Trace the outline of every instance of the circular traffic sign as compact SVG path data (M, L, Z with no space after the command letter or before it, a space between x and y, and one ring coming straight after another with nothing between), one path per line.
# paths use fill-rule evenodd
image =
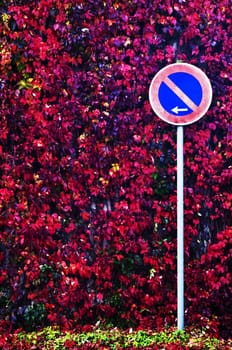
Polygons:
M153 110L159 118L166 122L175 125L187 125L197 121L207 112L212 100L212 89L210 81L204 72L196 66L186 63L175 63L167 66L160 70L153 78L149 90L149 100Z

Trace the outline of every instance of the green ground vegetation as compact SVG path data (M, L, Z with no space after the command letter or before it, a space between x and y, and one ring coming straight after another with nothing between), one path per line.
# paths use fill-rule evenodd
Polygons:
M27 333L21 332L14 334L12 340L17 345L27 344L30 349L56 350L77 349L101 349L103 350L136 349L209 349L213 350L220 349L232 349L232 340L222 340L209 335L208 330L197 330L195 329L183 331L170 329L160 332L154 332L141 330L137 331L130 330L126 331L122 331L116 328L103 330L99 329L89 332L78 333L72 332L62 332L59 328L47 327L40 331Z

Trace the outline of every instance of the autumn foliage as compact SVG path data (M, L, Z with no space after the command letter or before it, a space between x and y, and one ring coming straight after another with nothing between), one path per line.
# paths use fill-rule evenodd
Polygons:
M232 238L231 211L231 155L232 67L231 63L232 31L230 0L217 1L207 0L180 1L64 0L1 1L1 43L0 196L0 326L1 330L22 328L28 330L47 325L58 325L67 329L75 328L88 329L97 322L125 327L161 329L176 323L176 128L161 121L152 112L148 99L148 91L151 80L159 69L178 60L196 65L208 75L213 88L213 100L207 115L198 122L185 128L185 293L186 323L206 326L215 334L228 337L231 328L231 242Z

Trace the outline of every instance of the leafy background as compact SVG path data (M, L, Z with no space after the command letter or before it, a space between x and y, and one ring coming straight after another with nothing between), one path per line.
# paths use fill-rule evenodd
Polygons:
M200 121L185 128L185 316L187 325L196 324L209 327L212 333L226 338L230 337L231 313L231 155L232 67L231 63L232 31L230 1L196 0L134 1L13 0L0 2L1 16L1 69L0 92L2 104L0 126L0 221L0 330L21 328L34 331L38 326L58 325L67 330L75 328L87 330L97 323L136 329L159 329L176 324L176 128L158 119L152 111L148 99L148 91L151 80L157 71L168 64L181 61L196 65L208 75L213 88L213 100L209 111Z

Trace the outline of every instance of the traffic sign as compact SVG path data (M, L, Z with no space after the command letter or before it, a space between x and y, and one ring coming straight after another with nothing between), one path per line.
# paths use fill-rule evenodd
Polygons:
M209 80L205 73L202 70L195 66L187 63L175 63L167 66L160 70L153 78L149 90L149 98L152 108L158 117L170 124L177 125L186 125L197 121L206 113L211 103L212 97L212 88Z

